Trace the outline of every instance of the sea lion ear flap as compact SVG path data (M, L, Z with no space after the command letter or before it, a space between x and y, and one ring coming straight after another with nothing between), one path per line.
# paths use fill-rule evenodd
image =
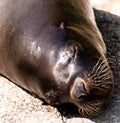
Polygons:
M64 22L61 22L59 26L61 29L64 29Z

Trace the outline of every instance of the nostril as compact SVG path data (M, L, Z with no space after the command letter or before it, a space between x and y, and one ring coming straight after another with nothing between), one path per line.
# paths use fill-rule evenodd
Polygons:
M77 78L74 82L74 83L70 92L71 97L74 99L80 99L86 96L87 94L87 92L84 86L83 80L84 81L83 79Z
M76 99L80 99L82 97L86 95L83 83L79 82L76 82L76 83L73 89L73 94Z

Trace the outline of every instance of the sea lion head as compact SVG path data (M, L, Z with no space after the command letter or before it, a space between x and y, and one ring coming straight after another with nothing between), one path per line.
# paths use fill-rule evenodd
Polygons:
M79 113L86 116L95 116L100 113L101 113L103 108L106 103L111 97L113 93L114 87L113 79L113 75L108 63L108 62L105 56L103 48L100 46L101 44L94 45L94 43L90 41L92 37L91 35L90 38L86 38L87 36L77 32L77 28L75 32L75 28L67 27L68 29L68 35L75 35L70 39L70 41L68 37L67 40L65 44L62 48L62 50L59 50L58 56L52 72L54 80L56 84L57 89L55 91L50 89L51 90L46 93L46 99L48 103L59 104L69 102L75 104L78 108ZM93 37L95 37L93 40L97 39L94 35ZM100 40L99 35L97 40Z
M45 0L45 4L42 0L37 3L32 4L33 0L32 0L31 4L33 5L28 11L23 14L23 10L19 4L15 7L20 9L12 9L16 13L8 15L13 19L8 19L4 25L7 26L6 30L6 34L4 37L3 49L4 49L2 55L3 59L2 64L4 75L12 81L21 87L26 89L36 94L47 102L52 105L65 103L69 102L75 104L78 108L79 112L83 115L94 116L101 112L102 108L107 101L112 95L114 86L113 81L113 76L111 71L107 60L105 55L106 51L105 45L95 23L94 18L92 13L90 13L89 5L87 4L87 0L76 1L62 0L56 0L61 4L53 9L53 2ZM57 11L56 11L58 7L60 9ZM17 14L21 14L18 17ZM24 4L21 2L22 6Z
M73 26L60 25L59 27L52 32L51 27L46 31L44 31L43 36L46 35L45 33L47 32L47 36L42 43L39 39L39 37L34 39L30 38L28 39L29 33L26 37L24 36L19 43L16 49L16 44L17 43L13 43L11 50L14 57L13 59L16 66L17 64L17 71L20 75L21 81L25 83L23 87L25 87L36 94L40 97L44 99L47 103L53 105L65 103L71 103L75 104L78 108L80 114L90 116L94 116L100 113L103 107L108 100L112 96L114 87L113 80L113 76L107 60L105 56L104 49L99 41L102 38L97 38L91 30L87 36L83 31L84 29L78 31L77 27L73 25ZM89 32L87 28L87 33ZM21 49L22 46L22 51Z

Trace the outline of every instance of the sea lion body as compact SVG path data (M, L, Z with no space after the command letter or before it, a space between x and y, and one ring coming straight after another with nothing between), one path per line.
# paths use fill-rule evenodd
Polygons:
M100 112L101 108L104 104L111 96L113 92L113 77L107 61L105 56L106 52L106 48L101 35L97 27L95 22L93 13L88 1L80 0L40 0L27 0L25 1L21 0L15 1L17 0L4 0L2 5L0 7L0 74L7 78L19 86L30 91L50 104L60 104L68 102L73 103L78 106L80 113L84 115L95 115ZM104 73L104 75L97 78L96 76ZM100 81L103 77L104 81ZM104 78L105 75L107 79ZM103 73L100 71L104 71Z

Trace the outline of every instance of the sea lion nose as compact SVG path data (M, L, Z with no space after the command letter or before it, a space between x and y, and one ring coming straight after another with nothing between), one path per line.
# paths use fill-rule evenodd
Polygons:
M84 80L79 77L78 76L75 80L70 92L71 98L74 99L79 99L83 97L84 96L86 96L87 92L84 85Z

